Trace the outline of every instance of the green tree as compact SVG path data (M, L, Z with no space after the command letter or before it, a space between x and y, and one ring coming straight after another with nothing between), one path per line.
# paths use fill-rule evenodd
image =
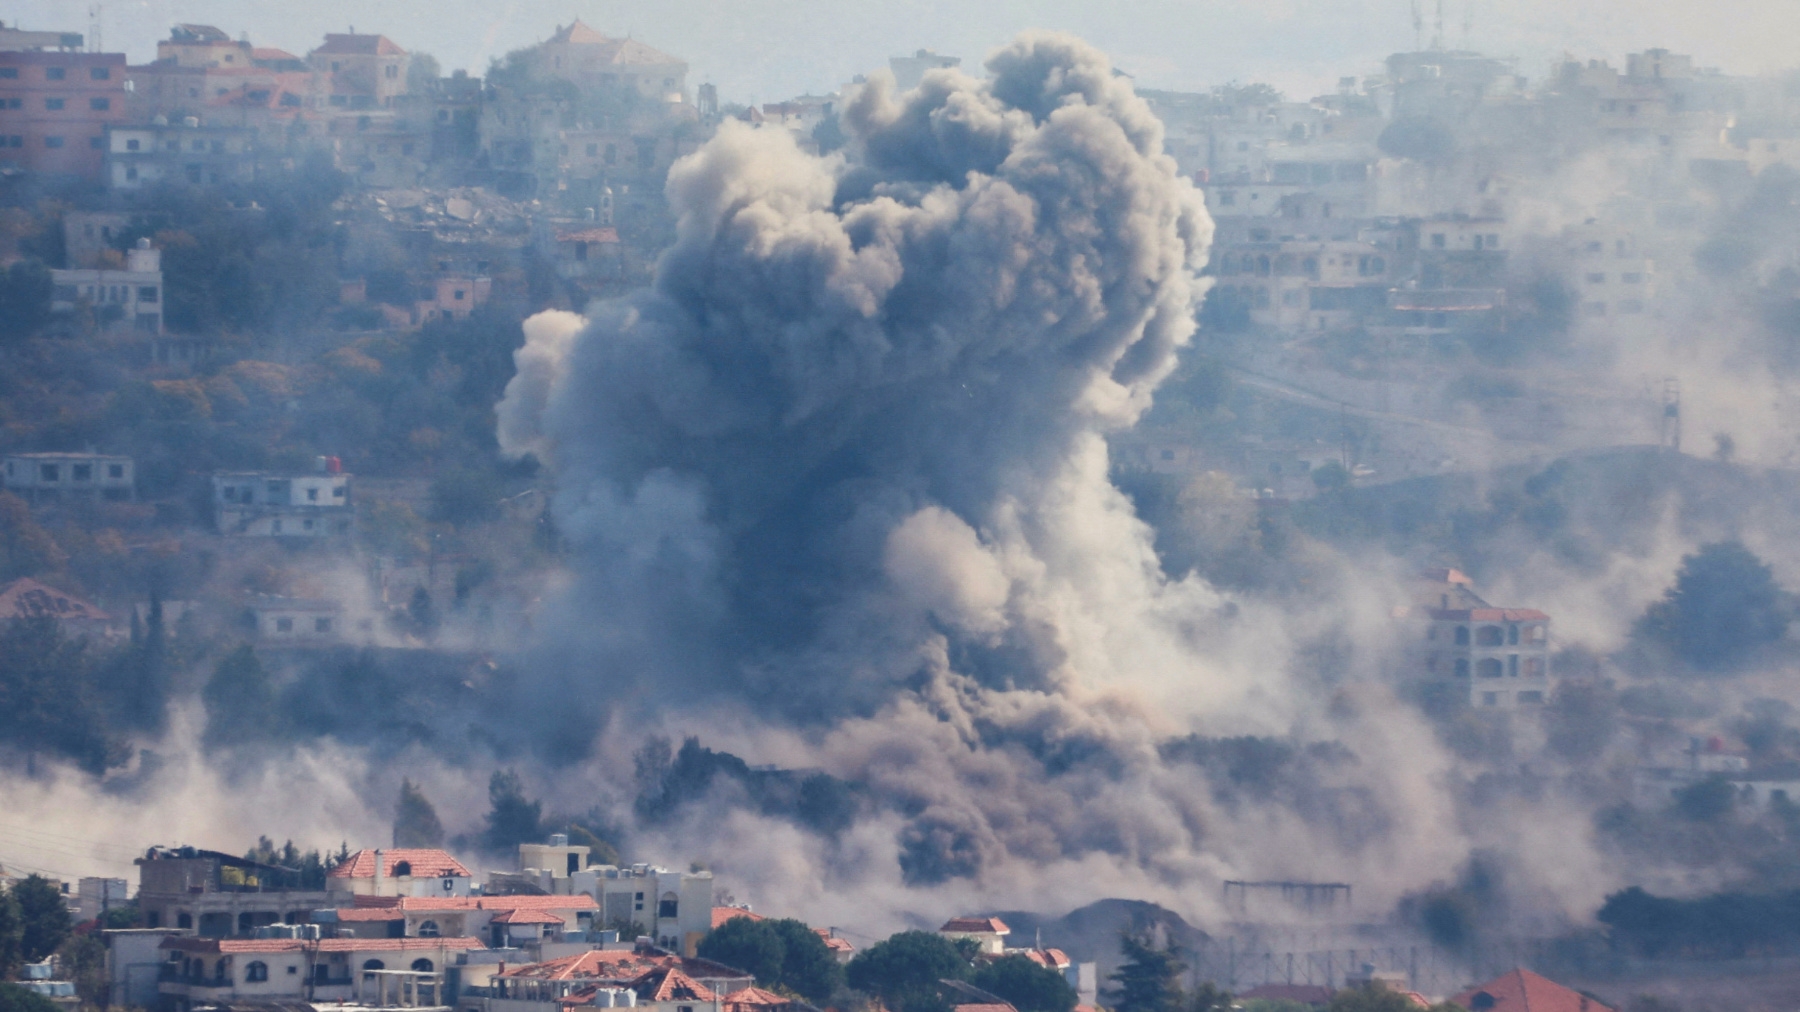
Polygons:
M36 258L16 262L0 273L0 339L15 340L35 335L49 320L54 287L48 267Z
M1188 1012L1225 1012L1234 1007L1234 995L1219 988L1211 981L1206 981L1184 995L1184 1009Z
M849 986L880 998L885 1005L896 1012L942 1012L948 1006L938 993L940 979L965 979L970 971L969 963L951 942L936 933L914 930L896 934L856 954L846 969Z
M490 811L486 817L486 826L482 836L482 846L491 853L502 854L515 850L520 843L537 841L543 837L541 802L528 800L521 779L514 770L497 770L490 779Z
M106 966L106 948L97 936L91 934L70 934L56 952L61 974L75 985L76 993L84 1007L95 1008L109 1005L109 978Z
M61 1012L61 1007L47 998L26 989L16 984L0 982L0 1012Z
M1121 951L1125 961L1109 978L1114 984L1114 1007L1117 1012L1183 1012L1183 993L1180 980L1187 968L1177 946L1159 947L1149 938L1126 934L1121 937Z
M0 979L14 974L21 961L23 930L23 914L17 899L11 890L0 888Z
M697 955L749 972L763 987L771 987L781 982L786 949L783 937L772 928L768 921L742 916L732 918L707 933L698 944L696 949Z
M781 941L784 952L778 984L822 1007L842 985L844 980L843 968L819 934L806 924L796 919L786 918L764 922Z
M54 618L42 617L0 624L0 739L29 751L41 751L73 760L95 774L122 759L118 746L110 739L106 720L93 695L85 639L68 640Z
M12 890L20 912L22 928L20 946L21 957L27 962L38 962L55 952L72 931L72 920L58 884L40 875L32 874L17 883Z
M444 840L444 830L434 807L418 786L403 778L393 830L393 847L441 847Z
M1072 1012L1078 1000L1077 995L1059 972L1041 965L1022 955L1010 955L977 967L969 981L977 987L1005 999L1021 1012Z
M1758 648L1783 637L1791 614L1787 596L1776 582L1770 568L1736 540L1708 544L1684 558L1674 584L1646 612L1639 624L1640 632L1668 647L1675 655L1699 670L1720 671L1737 667Z
M67 556L49 532L32 518L28 505L19 497L8 492L0 492L0 583L25 576L40 576L59 570L67 560Z
M271 682L254 649L245 643L220 661L201 693L207 712L206 742L212 746L229 746L264 740L277 728L276 696Z

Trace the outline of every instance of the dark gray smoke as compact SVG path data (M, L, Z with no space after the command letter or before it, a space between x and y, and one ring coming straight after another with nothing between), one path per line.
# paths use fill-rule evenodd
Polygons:
M1163 154L1161 125L1099 53L1063 36L1031 35L993 56L985 82L946 71L898 99L878 84L861 90L844 113L850 143L842 157L809 157L784 132L731 124L672 172L668 190L680 227L652 290L593 307L585 330L570 336L571 318L538 320L500 413L504 447L548 456L560 488L555 515L581 563L561 625L578 685L615 684L732 692L815 719L869 710L919 673L918 648L941 635L961 670L992 686L1047 687L1068 659L1044 622L1019 613L992 526L1011 519L1028 543L1041 539L1045 498L1085 444L1136 419L1190 334L1211 226L1198 195Z

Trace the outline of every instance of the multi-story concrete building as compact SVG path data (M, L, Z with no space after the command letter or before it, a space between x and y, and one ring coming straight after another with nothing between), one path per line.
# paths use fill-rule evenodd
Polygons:
M326 458L315 473L251 472L220 473L213 476L213 501L217 531L228 536L313 538L350 535L355 514L350 493L350 475L343 473L335 458Z
M131 457L93 453L52 453L13 454L5 456L3 480L6 490L30 502L88 499L112 501L129 501L134 497L135 477L133 461Z
M250 127L210 125L193 116L171 124L160 116L147 125L114 126L107 129L106 182L114 190L136 190L166 185L193 186L251 182L256 174L257 132Z
M54 35L63 43L73 40L74 45L25 49L0 49L0 166L25 171L99 179L103 169L106 127L125 121L125 54L79 52L81 36L64 33L20 33L27 35Z
M163 333L164 311L164 291L160 250L151 246L149 238L141 238L134 247L126 252L124 269L51 270L53 310L69 311L84 303L93 309L97 326L109 330L126 329L154 337Z
M1407 615L1424 621L1419 654L1426 679L1449 682L1474 707L1481 709L1535 707L1547 702L1555 687L1550 664L1550 617L1540 610L1493 607L1475 593L1469 578L1455 569L1438 569L1424 573L1414 607L1407 609Z
M169 936L159 944L166 958L159 975L159 991L166 1008L176 1012L237 1002L295 1002L352 1004L374 1008L441 1008L449 1004L443 976L460 954L483 946L474 938L227 938Z
M566 27L558 27L552 37L534 49L530 65L534 74L542 78L560 78L603 94L634 93L642 98L679 105L686 101L685 83L687 63L632 38L611 38L576 20Z
M324 44L308 54L307 61L314 71L330 76L331 88L327 101L330 107L351 112L393 108L396 97L405 94L408 88L407 73L408 53L384 35L326 34Z
M260 927L276 924L303 924L309 921L311 911L331 905L327 891L300 889L295 871L262 864L233 855L188 847L168 848L156 847L134 862L139 868L138 906L147 928L174 928L192 932L206 939L249 935Z

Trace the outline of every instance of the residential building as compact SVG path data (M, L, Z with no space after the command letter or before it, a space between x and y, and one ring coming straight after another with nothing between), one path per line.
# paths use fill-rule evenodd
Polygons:
M339 642L345 633L342 605L335 601L259 594L249 598L246 604L246 618L260 640L271 645L287 644L315 646Z
M57 50L77 52L82 50L84 39L82 34L56 31L37 31L23 30L15 26L10 27L0 24L0 52Z
M64 260L70 268L102 268L122 265L123 257L118 248L125 235L138 223L138 215L120 211L80 211L71 209L63 213Z
M131 929L104 929L99 934L106 951L109 1005L147 1009L155 1008L160 1002L160 978L167 959L160 947L165 937L185 933L176 928L135 928Z
M336 458L322 458L323 463L315 473L261 472L231 472L215 474L212 481L215 519L218 532L228 536L306 538L342 537L351 533L354 513L350 490L350 475L343 473Z
M316 73L329 75L331 84L328 100L330 108L352 112L392 108L396 97L406 93L408 53L384 35L354 34L326 34L325 43L308 54L307 62Z
M125 121L125 54L79 52L80 36L67 33L20 33L33 36L55 36L61 43L73 39L77 45L28 49L0 49L0 169L76 176L87 179L101 178L107 126Z
M449 936L482 938L495 948L510 947L511 940L543 951L544 943L590 939L598 903L589 895L507 895L485 896L454 895L454 890L437 895L380 896L354 893L352 906L314 912L314 920L328 927L339 937L426 937Z
M307 924L311 911L331 905L328 892L300 889L296 872L229 854L187 847L173 848L154 847L134 862L139 869L138 905L147 928L174 928L192 932L204 939L251 935L257 928L279 924Z
M539 77L569 80L580 87L602 93L631 92L648 99L674 104L685 103L687 63L632 38L611 38L576 20L566 27L559 26L550 38L533 50L532 70Z
M327 875L327 889L336 896L435 897L468 897L473 877L468 868L445 851L433 848L366 848L356 852L333 868Z
M569 893L591 895L601 907L600 928L615 928L624 933L629 926L636 925L660 947L692 957L699 941L711 928L713 900L713 878L710 872L681 872L644 864L626 866L592 865L568 876Z
M53 311L70 311L83 304L92 308L98 325L103 329L125 329L154 337L162 335L164 320L164 292L160 250L152 247L148 238L140 238L134 248L126 251L124 269L51 270Z
M444 986L445 971L463 953L483 946L473 938L245 938L239 939L169 936L159 944L165 956L158 987L166 1007L178 1012L236 1002L304 1001L310 1003L352 1003L378 1008L446 1006L449 998Z
M83 877L78 881L74 914L78 921L89 921L100 917L109 910L120 907L128 902L128 882L121 878Z
M1005 940L1011 929L1000 919L993 917L963 916L950 919L937 932L950 940L969 939L977 943L979 953L996 956L1002 955L1006 949Z
M1611 1007L1588 995L1558 984L1527 969L1516 969L1469 989L1451 998L1450 1002L1474 1012L1615 1012Z
M1455 569L1438 569L1422 574L1414 606L1399 611L1424 623L1420 653L1425 678L1449 682L1470 705L1480 709L1534 707L1547 702L1556 687L1550 665L1550 616L1535 609L1492 607L1476 593L1469 578Z
M890 57L888 63L899 91L907 91L918 87L927 72L938 69L955 69L960 66L961 58L941 55L927 49L919 49L912 56Z
M558 276L570 281L616 280L624 276L623 248L617 230L609 224L598 224L598 214L593 220L550 218L536 219L533 224L533 243L542 258L550 263Z
M135 190L164 185L195 186L251 182L256 176L257 132L249 127L205 124L199 117L187 117L176 123L154 121L147 125L114 126L107 130L106 182L114 190Z
M664 1012L679 1012L684 1006L692 1012L722 1012L722 997L755 986L754 976L742 970L704 959L674 955L653 947L640 946L625 950L595 950L558 959L506 969L490 978L490 995L480 1002L481 1012L557 1012L559 1007L594 1005L605 1007L650 1005Z
M135 471L132 457L88 452L6 454L3 464L3 482L6 490L32 503L81 499L115 501L128 501L134 498Z
M48 618L55 618L70 634L109 638L117 632L116 624L111 615L90 602L55 589L30 578L20 578L0 587L0 622Z

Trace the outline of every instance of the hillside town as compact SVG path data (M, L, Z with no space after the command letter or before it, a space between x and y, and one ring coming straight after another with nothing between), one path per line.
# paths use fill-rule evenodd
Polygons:
M912 930L858 948L855 929L815 928L740 904L717 904L712 873L597 863L593 849L553 833L546 842L519 845L517 869L489 872L485 882L442 848L404 847L346 850L310 881L305 869L193 847L152 847L136 860L139 881L91 877L67 884L40 876L12 877L7 898L28 921L25 934L0 952L17 974L16 987L65 1012L111 1008L179 1012L215 1009L254 1012L424 1010L467 1012L549 1012L586 1008L646 1007L662 1012L815 1012L820 1009L934 1009L943 1012L1075 1012L1145 1008L1143 975L1162 974L1157 985L1182 991L1178 946L1125 936L1127 960L1103 988L1094 961L1079 961L1039 938L1019 946L1004 919L988 915L953 916L934 931ZM1319 979L1255 984L1234 995L1211 987L1197 992L1194 1008L1291 1009L1488 1010L1500 1004L1561 1012L1613 1012L1609 1005L1519 968L1445 998L1421 995L1407 975L1349 963Z
M220 775L342 762L415 777L435 762L489 788L495 811L436 814L407 779L391 846L214 850L0 823L0 1011L355 1012L547 1012L649 1005L654 1012L1643 1012L1776 1007L1643 982L1659 971L1786 985L1800 941L1800 755L1789 526L1800 495L1800 404L1785 391L1800 351L1800 78L1727 72L1668 49L1563 56L1548 68L1423 40L1309 98L1235 80L1193 93L1132 86L1163 131L1151 158L1211 220L1194 333L1125 424L1101 431L1073 473L1105 478L1108 496L1059 498L1069 530L1119 517L1149 548L1130 558L1187 645L1303 615L1286 652L1236 649L1252 711L1306 686L1318 720L1178 722L1167 699L1225 699L1228 676L1194 662L1194 685L1121 703L1160 654L1133 630L1088 653L1053 635L1023 647L1000 629L1055 629L1076 607L1023 608L1012 588L1043 567L998 545L1038 520L951 524L934 512L836 568L874 581L953 689L852 655L893 640L806 569L839 541L778 529L782 513L872 530L894 503L789 502L777 481L854 481L893 461L832 444L807 476L758 474L710 499L668 475L731 424L800 431L814 404L708 403L729 420L667 420L706 395L766 380L761 362L688 372L642 398L663 428L597 462L504 450L497 404L534 396L527 367L668 276L683 225L671 187L719 137L757 136L888 202L918 198L912 179L861 180L843 162L866 144L869 94L925 96L995 70L928 48L784 101L743 104L645 33L572 19L483 68L450 69L390 34L328 33L303 52L270 47L229 24L172 24L142 64L65 25L0 24L0 775L128 798L212 762ZM818 847L932 894L877 913L848 898L829 924L805 923L776 902L738 902L712 851L658 852L735 811L780 827L760 847ZM677 599L693 559L727 573L668 610L778 645L717 675L659 670L639 640L663 636L696 671L717 660L687 624L646 632L635 604ZM1252 836L1267 877L1196 852L1118 877L1218 915L1200 927L1147 900L1064 903L1170 839L1214 839L1225 822ZM962 734L1030 772L970 778L1019 808L999 818L940 801L942 734ZM1060 866L1039 910L945 908L946 895L1017 855ZM1421 836L1421 825L1522 834L1419 872L1375 841ZM1155 832L1089 815L1135 774L1204 801L1158 807ZM754 756L738 694L800 712L793 736ZM1286 850L1299 829L1381 866L1359 879ZM725 531L753 548L669 532L747 501L765 513ZM607 705L650 698L690 723L614 719ZM1072 702L1058 695L1101 652L1114 680ZM797 374L834 390L867 366L847 358ZM826 327L778 320L777 358ZM961 475L958 464L904 474L909 493ZM1003 693L1031 697L966 720L956 707ZM884 444L905 471L932 430ZM807 271L785 265L734 283L770 289ZM996 355L982 375L1029 374L1042 362ZM137 879L85 875L99 846ZM835 720L868 721L804 761ZM595 477L612 465L643 479L626 494ZM1525 865L1557 881L1514 900ZM619 557L656 577L614 587ZM1080 803L1044 804L1039 782L1077 793ZM596 585L611 613L567 604ZM604 428L611 402L563 425ZM785 663L843 691L810 693ZM1605 858L1564 864L1571 839ZM607 762L605 792L574 782ZM1452 800L1400 815L1430 789ZM825 662L792 644L830 639ZM885 741L867 727L913 720Z

